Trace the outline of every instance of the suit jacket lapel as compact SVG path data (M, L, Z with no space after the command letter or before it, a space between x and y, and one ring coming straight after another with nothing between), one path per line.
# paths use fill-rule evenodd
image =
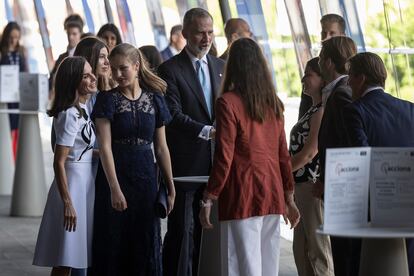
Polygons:
M201 104L205 112L210 118L206 102L202 88L190 59L187 54L185 50L182 50L179 55L180 66L185 80L190 87L192 92L193 92Z
M207 56L211 83L212 91L213 95L212 114L212 119L214 122L215 118L215 102L216 100L220 95L221 73L217 69L215 65L216 65L212 60L211 56Z

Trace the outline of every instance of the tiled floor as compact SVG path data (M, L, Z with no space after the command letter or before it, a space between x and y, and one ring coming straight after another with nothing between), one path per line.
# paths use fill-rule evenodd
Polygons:
M0 196L0 276L44 276L49 275L50 269L37 267L31 265L38 229L40 222L40 218L31 218L9 217L10 200L10 196ZM281 247L280 266L279 276L293 276L297 275L295 264L294 264L290 241L282 239ZM162 224L165 228L165 223Z

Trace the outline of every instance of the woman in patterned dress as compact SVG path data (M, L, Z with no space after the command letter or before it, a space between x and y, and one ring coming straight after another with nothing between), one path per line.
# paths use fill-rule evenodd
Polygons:
M302 80L304 87L304 93L312 98L313 104L311 108L303 115L292 129L290 135L290 149L292 168L295 181L295 200L301 214L302 219L294 230L293 251L296 264L299 276L311 276L315 275L328 276L334 275L330 241L329 236L316 234L316 230L323 222L323 201L319 198L313 196L312 191L315 183L319 176L319 162L317 153L318 145L318 134L323 114L322 97L322 89L324 84L318 64L319 58L314 58L308 61L305 70L305 74Z

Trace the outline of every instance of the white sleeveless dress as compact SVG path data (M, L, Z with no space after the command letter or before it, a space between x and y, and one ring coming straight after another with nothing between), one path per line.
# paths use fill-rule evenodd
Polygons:
M70 151L65 163L68 188L77 217L76 232L69 232L64 229L64 218L63 203L55 179L50 188L47 201L39 231L33 262L34 265L52 267L59 266L63 266L75 268L86 268L91 266L91 248L92 242L95 189L94 185L95 175L93 174L92 163L93 146L95 142L95 132L93 124L89 117L89 113L85 105L81 104L81 108L85 111L84 115L80 117L80 113L74 106L60 113L54 121L53 125L56 135L56 144L70 147Z

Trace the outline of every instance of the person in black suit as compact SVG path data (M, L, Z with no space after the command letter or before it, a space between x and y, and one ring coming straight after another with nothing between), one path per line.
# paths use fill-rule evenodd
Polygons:
M379 56L373 53L366 52L357 54L349 60L350 69L348 82L352 90L353 103L346 106L344 110L344 115L348 141L349 145L355 147L362 147L366 146L377 147L414 147L414 104L410 102L399 99L387 94L384 90L387 73L383 62ZM413 239L406 239L408 261L410 276L414 276L414 243Z
M184 36L183 38L182 32L183 26L181 25L176 25L171 28L170 35L170 42L168 46L160 52L160 53L162 57L163 61L166 61L180 52L184 47L186 42Z
M347 60L356 54L356 45L352 39L344 36L336 36L324 41L322 47L319 57L319 64L322 75L327 84L322 90L322 104L325 108L320 127L318 138L318 152L320 156L320 181L317 181L314 186L314 195L318 197L322 197L325 168L325 163L326 149L343 147L347 146L346 132L343 120L343 109L347 104L351 103L351 89L347 84L348 79L346 65ZM354 239L331 237L332 255L334 263L335 276L351 276L358 275L359 266L360 244L360 239Z
M222 60L207 54L213 41L213 18L208 12L200 8L193 8L186 12L183 22L183 35L188 42L183 51L162 64L158 70L159 76L167 82L166 101L173 118L167 129L167 141L171 155L174 176L192 176L209 175L212 163L212 155L211 138L214 138L215 130L213 126L214 122L214 103L218 95L224 64ZM163 257L164 274L170 276L186 276L197 275L201 235L201 227L198 217L200 209L199 203L205 184L175 182L177 192L175 206L168 219L168 229L164 240Z

